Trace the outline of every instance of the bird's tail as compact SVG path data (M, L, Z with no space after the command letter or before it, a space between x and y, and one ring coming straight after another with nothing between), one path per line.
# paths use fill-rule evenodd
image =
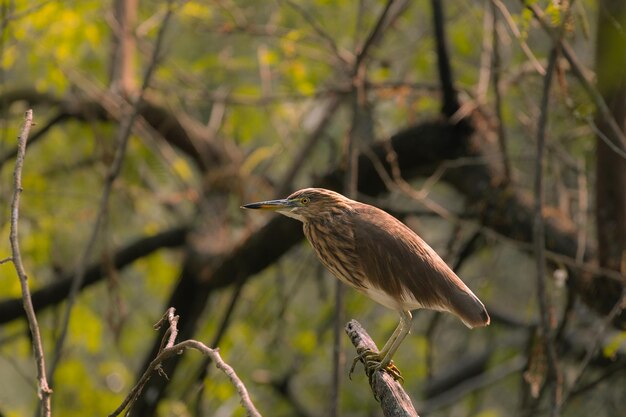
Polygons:
M466 286L465 291L457 291L455 299L451 300L452 312L457 315L466 326L470 328L483 327L490 324L490 317L483 303Z

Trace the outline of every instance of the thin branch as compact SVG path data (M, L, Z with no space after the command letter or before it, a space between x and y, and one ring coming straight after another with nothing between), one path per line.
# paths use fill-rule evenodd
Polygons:
M387 17L392 6L395 0L388 0L373 29L370 33L368 37L365 41L362 47L357 51L356 58L354 65L355 73L369 53L369 49L377 42L379 37L384 30Z
M52 386L55 372L61 358L63 346L67 335L71 313L79 291L82 286L85 276L87 263L94 249L103 222L108 213L109 198L115 182L121 171L122 165L125 158L127 146L135 119L139 116L141 103L152 78L153 74L160 59L160 53L167 25L173 12L172 0L167 3L167 9L157 36L152 58L147 68L140 91L134 101L132 111L122 123L119 131L115 156L107 174L95 223L90 237L79 261L76 274L72 283L60 327L60 331L55 348L51 366L48 374Z
M404 390L400 382L394 380L392 376L383 371L379 371L373 373L370 379L370 386L375 397L379 400L383 413L385 417L419 417L408 395ZM352 320L346 325L345 330L355 348L358 354L366 350L378 352L377 346L368 334L356 320Z
M342 54L332 36L331 36L325 31L311 14L302 6L298 4L291 0L283 0L292 8L302 16L302 17L330 48L337 59L341 64L346 64L345 54Z
M522 50L526 55L535 71L541 76L545 76L546 72L545 70L528 45L523 36L514 19L502 1L498 0L491 0L492 2L500 11L511 31L519 43Z
M247 389L232 367L223 360L218 349L211 349L201 342L191 339L175 344L175 339L178 332L177 328L179 316L175 315L175 309L170 307L162 318L153 326L157 330L166 322L170 324L164 335L162 341L162 348L156 357L149 365L138 382L131 390L121 404L109 417L115 417L119 415L137 399L155 371L162 372L162 362L176 355L181 355L186 349L194 349L208 357L215 363L217 368L223 371L227 376L236 389L241 399L241 403L249 417L262 417L252 402L248 393Z
M533 13L537 20L559 48L570 65L571 70L594 103L603 120L607 123L611 137L603 135L598 135L613 151L621 157L626 159L626 138L620 128L607 104L601 94L594 85L593 82L587 74L587 70L579 62L577 56L569 43L561 38L560 31L555 31L545 17L543 12L540 7L535 4L525 4Z
M26 110L24 121L18 137L18 148L14 173L14 192L11 207L10 241L12 252L12 259L15 269L20 281L23 305L27 318L32 338L32 344L36 361L38 385L38 394L41 400L41 415L47 417L51 416L51 397L52 391L49 386L46 375L45 357L39 327L33 306L28 283L28 278L22 262L18 234L19 207L22 188L22 170L24 162L27 139L33 122L33 110Z
M554 341L552 326L552 307L546 289L545 227L543 213L544 198L543 181L543 170L545 134L548 115L548 110L551 82L558 55L558 50L556 46L551 51L546 75L544 81L543 93L540 110L540 118L538 123L537 140L537 149L535 169L535 179L534 190L535 194L534 217L534 235L537 287L540 311L540 322L548 364L548 376L546 380L546 384L552 383L551 416L556 417L560 414L561 392L561 379Z

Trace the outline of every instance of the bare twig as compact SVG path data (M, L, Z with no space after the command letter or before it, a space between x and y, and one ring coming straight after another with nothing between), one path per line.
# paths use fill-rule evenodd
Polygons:
M92 232L79 261L74 279L72 283L60 327L60 331L55 348L54 354L48 376L52 386L55 371L62 356L62 350L67 334L72 310L85 277L87 263L95 246L100 230L108 210L109 198L116 180L120 173L125 156L128 142L133 125L139 114L144 95L149 85L160 58L160 53L167 24L173 12L172 0L167 3L167 11L164 16L161 27L158 33L156 43L151 61L147 68L140 91L133 102L132 111L120 126L115 156L107 174L95 222Z
M313 16L302 6L291 0L284 0L287 4L302 16L303 18L311 27L317 34L329 47L338 61L343 64L347 63L345 56L346 54L341 52L332 36L331 36L324 30Z
M540 311L540 323L547 355L548 367L548 376L545 384L552 384L551 416L556 417L560 414L561 392L561 380L553 338L551 304L546 289L545 229L543 213L543 161L546 125L548 117L548 107L552 77L558 56L558 50L556 46L551 50L547 72L545 78L538 125L537 138L537 149L535 169L535 179L534 190L535 194L534 217L534 239L537 281L537 288Z
M362 64L364 60L368 55L370 47L375 44L385 28L386 19L393 4L395 0L388 0L373 29L369 34L363 45L358 50L356 55L356 59L354 64L355 72L358 67Z
M518 41L522 50L526 55L531 63L533 67L536 72L543 76L546 74L545 70L541 64L535 56L525 40L514 19L502 1L498 0L491 0L492 2L500 11L511 31L515 37Z
M169 348L174 345L178 332L177 323L178 325L179 316L175 315L175 308L170 307L163 316L153 327L155 330L159 330L165 322L169 322L169 326L164 335L162 340L162 344L159 353L162 352L164 348Z
M252 402L245 386L232 367L222 359L218 349L211 349L201 342L191 339L175 344L175 339L178 332L177 327L179 316L175 315L175 309L170 307L162 318L154 325L155 329L159 329L166 321L169 325L168 329L164 334L162 342L162 348L156 357L149 365L140 379L120 405L109 417L115 417L119 415L137 399L144 387L155 371L161 372L162 362L176 355L182 354L186 349L194 349L208 357L215 363L217 368L221 370L227 375L231 382L235 387L241 399L241 403L249 417L262 417Z
M386 372L382 371L378 371L373 373L370 379L370 385L375 397L379 400L383 413L387 417L419 417L408 395L402 387L402 385ZM356 349L358 354L366 350L378 352L377 347L371 338L359 323L355 320L352 320L346 325L345 330Z
M51 415L51 398L52 391L49 386L46 376L45 357L39 327L33 306L28 283L28 278L22 262L18 234L19 206L22 189L22 170L24 162L27 138L33 123L33 113L30 109L26 111L24 121L18 137L18 148L14 173L14 192L11 207L11 214L10 241L12 252L12 259L15 269L20 281L23 305L27 318L32 338L32 344L35 356L36 362L38 385L38 394L41 399L41 415L47 417Z

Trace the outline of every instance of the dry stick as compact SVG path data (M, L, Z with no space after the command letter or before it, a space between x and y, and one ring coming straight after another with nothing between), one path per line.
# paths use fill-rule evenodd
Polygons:
M71 286L62 320L60 333L56 344L51 366L48 375L52 386L55 371L62 355L62 350L67 334L72 310L85 277L87 263L95 246L100 229L108 210L109 199L115 180L120 174L132 127L139 114L141 103L157 65L166 27L173 11L171 0L167 4L168 8L157 36L156 44L139 93L133 103L131 114L126 118L120 128L117 140L118 144L113 162L108 172L101 197L95 223L90 237L81 257Z
M540 311L540 324L543 335L548 364L548 376L545 384L553 383L551 416L556 417L560 414L561 390L561 379L557 361L556 352L551 324L551 305L546 290L545 224L542 211L543 207L543 164L545 133L548 116L548 108L551 82L558 55L558 47L555 45L550 54L547 72L544 81L543 93L540 110L540 118L538 123L537 140L537 151L535 169L535 185L534 226L533 230L535 251L537 287Z
M30 109L26 111L23 125L18 136L18 148L14 174L14 192L11 207L10 241L12 252L12 259L15 269L20 281L23 304L27 318L32 337L32 343L36 361L38 385L38 395L41 399L41 412L44 417L49 417L51 414L51 398L52 391L49 387L46 377L45 368L45 359L38 322L34 310L28 284L28 278L22 262L18 236L18 226L20 197L22 190L21 180L27 140L30 129L33 123L33 113Z
M500 11L511 31L515 37L518 41L522 50L526 55L537 73L543 76L546 74L545 70L541 64L535 56L525 40L515 21L515 20L506 7L500 0L491 0L492 2Z
M370 386L375 397L379 400L383 413L385 417L419 417L408 395L404 390L400 382L396 381L393 377L386 372L382 371L375 371L370 378ZM355 320L352 320L346 325L345 330L359 354L365 351L369 351L378 352L377 347L371 338L359 323Z
M158 354L148 367L136 385L135 385L121 404L109 417L115 417L119 415L137 399L144 387L151 377L154 371L161 372L162 362L176 355L182 354L186 349L195 349L211 359L215 363L217 368L221 370L227 375L231 382L235 387L241 399L241 403L249 417L262 417L252 402L245 386L232 367L227 364L221 357L219 353L219 349L211 349L201 342L191 339L175 344L175 339L178 332L177 327L179 316L175 315L175 309L171 306L159 321L154 326L156 331L167 321L169 325L168 329L163 337L162 346Z

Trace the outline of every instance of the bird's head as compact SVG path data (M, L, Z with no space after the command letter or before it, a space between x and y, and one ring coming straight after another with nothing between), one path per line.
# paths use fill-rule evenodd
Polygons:
M304 222L313 221L337 215L350 209L351 200L333 191L320 188L307 188L295 192L286 198L282 199L265 201L243 205L242 208L251 209L271 210Z

